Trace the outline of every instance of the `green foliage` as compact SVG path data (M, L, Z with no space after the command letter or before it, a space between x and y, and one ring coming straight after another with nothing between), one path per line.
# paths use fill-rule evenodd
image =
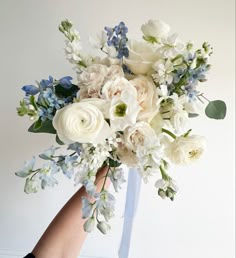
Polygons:
M60 139L57 134L56 136L56 142L60 145L64 145L64 144Z
M108 165L111 167L118 167L122 164L119 162L109 158L108 161Z
M77 88L79 87L73 84L72 85L70 88L65 88L59 84L55 86L55 91L56 95L60 98L65 98L75 95L78 91L79 88Z
M41 121L41 119L39 119L33 124L32 124L28 130L29 132L36 133L47 133L56 134L56 131L52 124L52 121L51 120Z
M205 110L205 114L210 118L215 119L224 119L226 115L227 109L225 102L220 100L216 100L214 101L210 101Z
M26 104L25 100L21 100L23 101L20 101L20 107L17 108L17 112L19 116L23 116L27 114L28 114L28 108Z

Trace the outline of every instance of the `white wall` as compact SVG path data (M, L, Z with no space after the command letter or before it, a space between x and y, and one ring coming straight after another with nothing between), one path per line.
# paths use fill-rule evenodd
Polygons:
M43 191L35 195L27 195L23 193L23 181L13 175L23 165L23 161L40 152L54 142L50 135L35 135L27 133L28 120L17 117L15 110L21 96L20 87L46 77L50 74L58 78L65 75L75 75L64 58L63 49L63 36L56 30L61 19L68 18L76 24L84 42L89 34L93 35L106 25L115 25L121 20L125 21L130 29L130 36L138 36L140 25L150 18L162 19L171 25L173 30L179 33L184 40L192 39L197 45L206 40L214 46L213 67L208 81L205 85L207 97L223 99L228 103L228 115L224 121L212 121L203 117L193 121L194 133L205 135L208 140L208 151L201 161L191 167L171 169L179 184L180 191L174 203L159 199L153 188L148 185L143 186L138 215L136 220L130 258L234 258L234 145L234 99L234 0L228 0L197 0L162 1L158 0L133 1L91 0L50 1L44 0L0 0L0 72L1 76L0 125L0 147L0 257L20 257L32 248L51 220L62 206L76 190L71 182L64 178L56 189ZM113 222L113 231L105 237L95 232L89 236L82 253L88 257L105 257L115 258L119 243L125 194L125 188L118 200L117 218Z

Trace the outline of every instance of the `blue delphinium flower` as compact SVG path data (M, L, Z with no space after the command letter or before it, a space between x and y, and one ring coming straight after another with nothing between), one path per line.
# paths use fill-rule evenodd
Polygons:
M72 77L68 76L64 76L66 77L62 77L59 81L60 85L66 89L70 89L72 85L72 81L71 83Z
M57 150L61 148L57 147L51 146L50 148L46 150L41 154L40 153L39 157L45 160L53 160L56 149Z
M32 173L33 171L33 170L36 160L34 156L30 161L26 161L24 164L24 165L23 169L20 170L15 173L15 175L19 176L20 177L26 177Z
M71 150L75 151L79 156L80 153L82 148L82 144L80 143L76 143L78 142L70 144L69 143L67 150Z
M34 95L38 94L40 90L39 89L39 88L33 85L26 85L22 87L22 90L25 92L26 96L33 95Z
M39 86L41 90L44 90L49 87L53 87L53 83L54 81L52 75L51 77L50 75L48 80L44 79L40 81Z
M65 175L70 179L71 179L74 173L74 167L76 166L77 162L77 160L78 156L71 156L67 155L64 160L65 161L61 163L60 166L64 175Z
M128 28L126 27L124 22L120 22L119 25L115 26L114 28L106 27L104 28L107 33L108 38L107 42L108 46L114 46L117 51L117 58L121 59L124 57L128 57L129 55L129 51L127 47L127 43L128 39L126 35L128 31Z
M52 176L57 173L58 173L60 168L57 166L56 162L52 161L47 162L49 163L44 164L43 168L41 168L39 174L39 178L41 181L41 185L42 189L45 189L46 186L52 187L56 184L58 183L56 179Z

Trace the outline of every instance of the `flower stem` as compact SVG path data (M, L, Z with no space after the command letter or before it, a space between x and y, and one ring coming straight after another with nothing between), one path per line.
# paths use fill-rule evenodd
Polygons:
M170 131L166 129L162 128L162 132L167 134L174 139L178 138L177 137L175 134Z

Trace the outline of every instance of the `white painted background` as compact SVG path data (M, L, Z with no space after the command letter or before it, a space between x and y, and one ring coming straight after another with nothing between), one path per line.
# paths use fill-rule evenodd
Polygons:
M234 84L234 0L200 0L196 1L190 0L169 1L151 0L140 1L86 0L53 1L41 0L0 0L0 7L0 97L0 147L0 257L22 257L26 252L30 251L49 223L63 205L76 190L71 182L64 178L56 189L43 191L35 195L26 195L23 191L23 180L14 176L14 172L23 166L23 161L40 152L54 142L50 135L35 135L27 133L28 120L17 117L15 109L22 96L20 86L45 78L50 74L58 78L67 75L75 75L63 56L64 38L56 29L61 19L68 18L76 24L86 45L88 34L94 35L106 25L114 25L122 20L126 22L130 30L130 37L140 37L139 26L150 18L162 19L171 25L173 30L179 33L184 40L192 39L198 46L207 39L214 47L213 66L208 83L205 83L206 94L210 99L221 98L228 103L228 115L224 121L209 120L204 117L193 120L194 133L206 135L208 142L208 149L203 159L193 166L185 168L172 168L172 174L178 181L180 190L174 203L159 199L151 185L143 185L141 198L133 236L130 258L234 258L234 252L234 138L234 103L235 99ZM97 233L91 234L87 240L82 253L87 257L93 258L97 257L116 258L119 242L125 193L125 189L118 198L117 216L113 223L113 231L105 237Z

